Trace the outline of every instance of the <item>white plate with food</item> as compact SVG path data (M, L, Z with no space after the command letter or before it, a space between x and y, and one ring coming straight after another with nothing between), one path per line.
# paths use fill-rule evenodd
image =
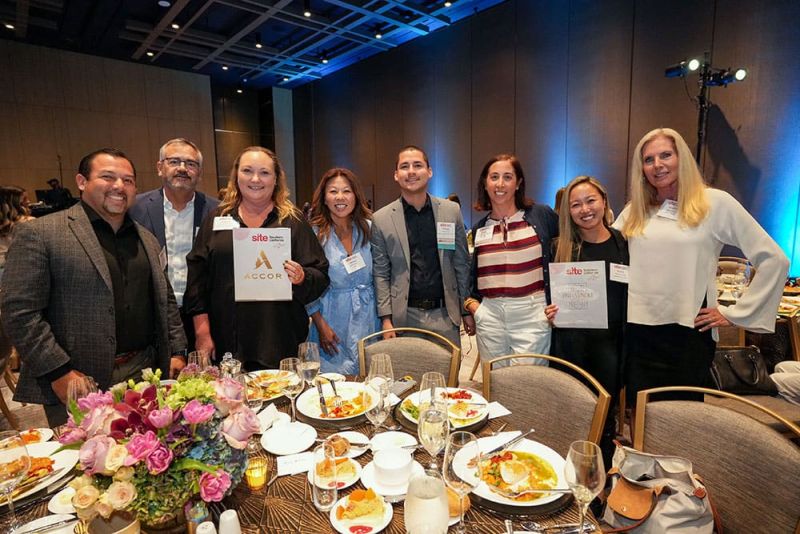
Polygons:
M294 454L305 451L314 444L317 434L316 430L308 424L298 422L286 423L273 425L270 429L263 433L260 442L262 446L266 451L279 456Z
M321 478L322 484L331 488L335 485L340 490L346 489L356 483L360 478L362 469L359 463L350 458L342 457L333 460L336 470L335 476L333 476L330 463L321 462L314 466ZM308 472L308 482L313 483L311 469Z
M48 501L48 509L51 513L58 514L74 514L75 510L71 500L77 491L73 488L68 486L57 493Z
M483 396L476 392L462 388L447 388L446 392L440 391L441 399L447 401L449 418L454 428L462 428L481 421L488 413L488 402ZM405 398L400 405L399 410L403 416L413 423L418 424L420 408L424 408L430 405L430 395L428 391L417 391Z
M341 457L356 458L364 454L370 447L370 442L368 437L362 433L353 431L342 431L328 437L326 441L331 443L334 448L334 451L337 457Z
M560 492L531 493L513 498L501 493L517 493L532 489L546 489L566 488L567 484L563 474L566 461L557 452L543 444L528 439L524 439L507 451L501 451L481 461L479 476L477 467L468 465L467 453L458 452L455 459L455 471L461 477L481 478L477 488L472 492L477 496L495 502L510 506L525 507L538 506L554 501L564 494ZM480 450L490 449L497 444L497 438L479 438Z
M284 370L264 370L248 373L248 387L257 389L263 401L269 401L283 396L283 390L286 385L290 383L295 383L301 379L297 374Z
M333 527L341 534L375 534L380 532L390 524L393 516L393 507L384 501L381 496L370 490L355 490L347 496L339 500L330 511L330 519Z
M378 400L374 395L370 395L366 405L362 396L364 388L363 383L347 382L338 382L337 391L343 402L339 407L334 406L334 395L330 384L323 384L322 387L328 414L327 418L323 416L321 408L318 390L314 388L310 388L300 395L296 402L297 410L306 417L319 420L345 420L354 418L364 414L366 410L376 405Z
M56 515L49 515L27 523L15 530L15 534L22 534L39 529L65 521L69 521L60 527L56 527L46 530L47 534L72 534L78 521L74 515L66 514L58 514Z
M41 443L49 441L53 438L54 434L52 429L42 427L44 428L33 428L20 432L20 435L27 446L37 443Z
M60 443L53 441L32 444L27 446L28 455L31 459L31 466L27 475L17 486L17 488L25 488L21 492L15 491L13 499L15 501L48 486L58 480L68 475L79 460L79 450L63 450L57 453L54 452L61 447ZM7 506L7 501L3 498L2 506Z

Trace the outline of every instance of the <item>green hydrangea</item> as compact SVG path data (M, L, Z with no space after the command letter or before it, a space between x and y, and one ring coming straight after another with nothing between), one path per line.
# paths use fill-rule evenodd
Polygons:
M215 391L212 385L201 378L189 378L191 379L182 380L172 386L166 397L166 403L171 409L176 410L182 408L185 404L194 399L197 399L202 402L206 402L213 401Z

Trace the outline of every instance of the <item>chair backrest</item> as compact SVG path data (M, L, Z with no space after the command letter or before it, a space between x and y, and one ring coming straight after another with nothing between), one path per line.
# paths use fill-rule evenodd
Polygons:
M778 432L751 417L724 407L698 401L658 400L650 401L650 395L666 392L693 392L728 398L747 404L782 422L800 439L800 428L784 418L757 404L732 394L704 388L688 387L663 387L638 392L634 438L634 448L651 453L682 456L692 461L695 473L702 476L726 532L746 532L792 533L800 530L800 448Z
M570 362L552 356L536 354L515 354L492 359L483 363L483 384L484 396L491 401L498 401L513 413L505 418L513 428L526 429L532 427L536 429L535 439L549 446L564 456L568 453L570 444L577 440L588 440L598 444L610 403L610 395L588 372ZM526 359L544 359L568 368L573 372L582 377L583 381L562 370L542 365L523 365ZM518 365L508 365L513 359Z
M361 377L367 375L371 354L386 353L390 355L395 379L409 374L419 383L423 374L429 371L439 371L445 376L448 386L457 387L462 351L446 338L436 333L416 328L395 328L368 335L358 342L359 361ZM394 332L398 337L383 339L383 333Z

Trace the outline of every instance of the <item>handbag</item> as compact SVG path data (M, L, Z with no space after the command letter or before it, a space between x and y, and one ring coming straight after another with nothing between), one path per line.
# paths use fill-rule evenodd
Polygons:
M746 347L724 348L717 349L710 369L714 383L719 390L740 395L777 395L777 387L769 375L766 363L758 347L753 346Z
M628 532L636 534L711 534L716 526L717 534L722 534L722 528L711 503L706 489L700 477L693 473L692 462L684 458L644 453L618 443L609 473L612 483L612 488L607 498L603 519L612 529L603 529L604 533Z

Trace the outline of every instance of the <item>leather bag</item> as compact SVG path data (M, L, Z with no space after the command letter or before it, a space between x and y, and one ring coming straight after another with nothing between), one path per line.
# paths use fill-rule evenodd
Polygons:
M650 454L617 444L609 475L612 482L612 488L607 499L603 520L613 528L603 530L604 533L628 532L635 534L711 534L716 527L717 534L722 534L722 529L701 478L693 472L691 461L681 457Z
M717 389L739 395L777 395L777 387L769 375L766 363L758 347L754 346L743 347L723 348L717 349L711 367L711 374Z

